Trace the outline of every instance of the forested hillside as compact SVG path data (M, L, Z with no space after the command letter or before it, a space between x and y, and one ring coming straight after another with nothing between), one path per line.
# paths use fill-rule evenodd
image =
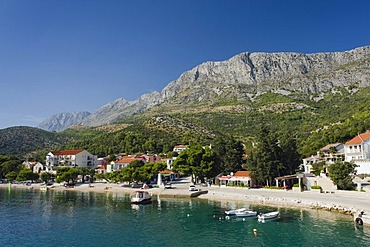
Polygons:
M302 157L313 154L320 148L330 143L345 142L357 134L370 129L370 88L337 88L324 95L316 95L294 94L286 95L274 93L268 93L262 94L249 101L239 101L235 100L214 102L213 104L195 104L177 108L169 106L164 106L121 120L119 124L109 125L96 128L75 128L56 133L28 127L16 127L0 130L0 155L24 155L31 152L40 151L45 153L49 150L83 148L100 156L121 153L135 153L139 152L164 153L171 151L174 145L197 143L204 145L212 144L218 138L241 140L245 146L247 153L255 141L257 131L263 126L267 126L271 132L278 136L282 136L288 133L296 139L298 149Z

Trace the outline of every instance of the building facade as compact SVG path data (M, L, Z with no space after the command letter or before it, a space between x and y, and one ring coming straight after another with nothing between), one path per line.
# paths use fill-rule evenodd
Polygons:
M370 174L370 132L364 132L366 133L359 134L355 137L349 141L345 143L344 147L345 157L345 161L355 163L357 166L356 171L357 169L357 174Z
M303 164L302 164L305 173L312 173L312 164L317 163L324 162L326 166L327 165L333 164L338 161L343 161L345 156L344 149L344 145L341 143L336 143L332 144L329 144L319 150L316 155L313 155L304 159L303 160Z
M46 156L46 172L48 172L55 173L57 168L60 167L87 167L96 168L97 164L97 156L92 155L92 154L85 150L64 150L60 151L54 152L49 152Z
M110 162L110 164L108 164L106 168L106 172L109 173L114 171L118 171L125 167L127 167L131 162L136 160L141 161L144 163L146 163L146 159L142 156L132 156L128 155L130 156L123 156L119 159L115 161Z

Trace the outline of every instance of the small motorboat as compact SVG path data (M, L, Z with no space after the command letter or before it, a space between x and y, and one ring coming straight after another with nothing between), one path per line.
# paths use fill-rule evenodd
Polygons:
M236 212L236 214L235 215L239 217L245 217L256 216L257 214L257 212L255 211L247 210L243 210L245 211L240 211Z
M246 210L246 208L240 208L238 209L234 209L226 211L225 210L225 214L230 215L228 216L236 215L237 212L241 212Z
M263 214L259 214L258 217L257 215L258 221L262 221L262 222L267 219L272 219L278 217L279 213L279 211L276 211L272 212Z
M356 223L356 226L369 225L370 225L370 215L367 214L363 211L359 211L361 212L357 212L353 214L355 223Z
M152 197L150 193L146 191L142 190L138 190L132 195L131 199L131 203L134 204L140 204L151 203L152 201Z

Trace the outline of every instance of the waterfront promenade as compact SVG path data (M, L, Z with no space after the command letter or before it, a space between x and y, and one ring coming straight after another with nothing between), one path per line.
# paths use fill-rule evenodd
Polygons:
M359 211L363 211L370 215L370 193L353 191L336 191L333 193L317 193L309 191L297 192L290 190L286 190L266 189L262 188L258 189L238 188L232 187L207 186L207 187L196 185L197 189L204 191L208 191L208 193L200 195L199 198L224 202L234 202L234 204L251 203L289 207L296 207L313 208L333 211L337 211L343 213L352 214ZM123 187L122 184L110 183L95 183L91 184L80 184L70 189L58 184L48 188L52 190L64 190L106 193L131 193L138 189ZM188 189L190 183L190 179L183 179L178 181L172 182L172 188L166 189L162 186L155 188L147 189L150 193L164 197L180 198L181 197L190 197L191 193ZM29 189L30 186L19 184L12 184L10 189ZM32 184L33 189L40 189L40 184ZM1 184L0 187L8 187L8 184Z

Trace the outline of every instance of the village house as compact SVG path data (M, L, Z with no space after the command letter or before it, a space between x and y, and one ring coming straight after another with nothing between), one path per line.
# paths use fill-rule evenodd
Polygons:
M95 168L97 174L104 174L106 173L106 169L105 162L106 162L104 158L98 158L98 160L97 158L98 164L96 168L96 170Z
M46 167L42 164L40 162L36 162L24 161L22 164L27 168L33 171L33 173L40 173L46 169Z
M175 147L174 145L173 152L181 153L180 152L182 151L186 149L187 149L187 145L176 145Z
M142 156L129 155L127 156L123 156L118 159L119 160L113 161L107 165L106 170L107 174L108 173L115 171L118 171L127 166L133 161L136 160L146 163L146 159Z
M54 152L49 152L46 156L46 167L45 171L48 172L52 173L56 173L56 169L59 167L88 167L95 168L97 165L97 156L92 155L92 154L85 150L80 149L82 150L65 150Z
M252 187L253 185L252 180L250 176L250 172L248 171L238 171L234 173L230 173L230 175L224 175L216 177L216 183L217 183L221 186L230 186L228 185L243 186Z
M329 144L319 150L316 155L313 155L304 159L303 160L303 164L302 164L305 173L312 173L312 164L317 163L324 162L326 167L326 165L334 164L337 161L343 161L344 157L344 145L341 143L336 143L332 144ZM326 172L324 169L324 173L323 176Z
M147 163L148 162L159 162L163 159L161 157L156 154L146 154L141 156L144 157Z
M357 174L370 174L370 132L364 132L366 133L358 134L357 136L345 143L344 148L345 157L345 161L355 163L357 166L356 171L357 169Z
M176 157L171 157L173 158L165 158L160 161L163 161L166 165L166 169L171 170L172 170L173 164L176 159Z

